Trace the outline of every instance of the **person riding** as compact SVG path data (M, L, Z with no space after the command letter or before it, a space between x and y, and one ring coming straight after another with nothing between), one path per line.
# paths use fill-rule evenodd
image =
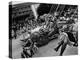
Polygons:
M49 26L49 29L50 31L48 35L50 38L55 38L54 37L54 35L58 33L57 21L57 17L58 13L54 13L54 16L50 15L49 19L49 23L50 22L48 26ZM51 37L51 36L52 36L53 37Z

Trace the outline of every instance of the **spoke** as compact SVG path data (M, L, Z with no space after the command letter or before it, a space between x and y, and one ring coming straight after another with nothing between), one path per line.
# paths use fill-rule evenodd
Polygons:
M58 3L58 7L57 5L56 11L57 11L60 5Z
M48 12L50 13L53 6L52 4L50 11Z
M65 6L64 4L62 11L60 12L60 16L64 10Z
M55 10L56 12L59 7L59 3L57 7L53 7L53 5L52 5L50 10L49 13L50 15L52 13L55 8Z

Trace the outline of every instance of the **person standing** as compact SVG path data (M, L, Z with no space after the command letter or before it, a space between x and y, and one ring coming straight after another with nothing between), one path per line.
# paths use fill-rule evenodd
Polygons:
M61 47L61 50L59 55L62 56L67 46L67 45L72 46L73 46L73 44L69 39L67 33L62 30L59 30L60 35L59 38L60 42L59 42L57 47L53 49L57 52L60 47Z

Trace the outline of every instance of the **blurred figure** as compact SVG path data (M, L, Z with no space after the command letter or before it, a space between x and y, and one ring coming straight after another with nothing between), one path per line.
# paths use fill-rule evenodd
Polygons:
M24 44L23 46L22 44L23 48L23 53L24 53L26 57L32 57L32 49L33 41L32 43L31 39L25 39Z
M57 52L60 47L61 47L61 50L59 55L62 56L67 46L68 45L73 46L73 44L69 39L67 33L64 32L63 29L59 30L60 35L59 38L60 42L58 43L59 45L55 48L53 49Z

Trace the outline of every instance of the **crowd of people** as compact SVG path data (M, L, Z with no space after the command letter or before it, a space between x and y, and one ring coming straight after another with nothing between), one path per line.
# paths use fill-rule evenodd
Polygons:
M61 47L61 51L59 55L62 56L64 51L65 51L65 49L67 45L74 46L78 46L78 9L76 8L74 9L70 8L67 10L62 12L64 13L60 14L60 12L56 11L56 13L55 11L53 15L49 14L43 14L43 15L38 17L37 19L27 18L24 20L23 24L17 24L16 26L17 28L15 32L12 28L12 35L13 33L12 37L14 38L14 36L18 37L19 36L26 32L28 32L29 35L36 35L36 36L41 38L40 34L41 35L46 36L42 34L47 33L47 35L45 35L49 38L47 39L53 39L55 35L57 36L60 41L58 45L58 46L53 50L58 51L59 47ZM26 39L21 40L25 43L23 47L23 52L21 53L22 57L32 57L36 52L38 48L36 44L39 44L37 42L32 40L35 36L32 36L32 38L30 37ZM40 31L37 31L37 36L36 33L31 33L31 29L32 30L38 27L38 26L42 28L38 30Z

